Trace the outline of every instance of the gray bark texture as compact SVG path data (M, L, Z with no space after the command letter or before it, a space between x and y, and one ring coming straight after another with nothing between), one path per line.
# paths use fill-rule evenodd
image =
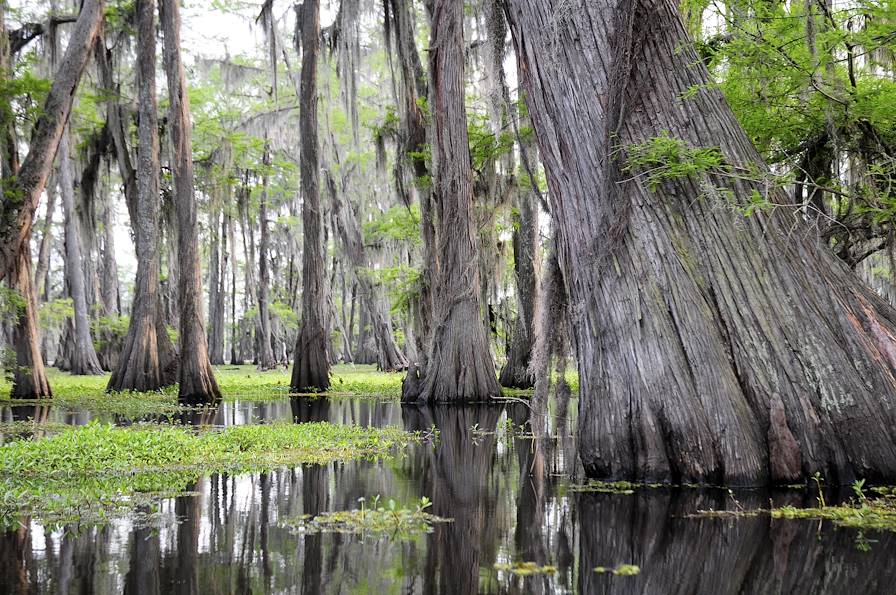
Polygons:
M300 172L303 201L302 206L303 236L302 314L290 386L295 391L327 390L329 385L327 284L323 238L323 221L320 197L320 171L317 114L317 63L320 50L320 0L305 0L301 10L301 40L302 58L300 106L301 152Z
M432 88L431 105L433 120L433 197L436 213L439 265L434 292L435 302L432 336L422 389L419 395L405 394L405 400L440 401L477 401L499 396L500 392L479 305L480 288L478 246L478 235L474 228L473 183L464 99L463 3L446 0L435 0L431 9L430 71Z
M125 126L118 103L108 105L109 118L132 227L134 231L137 271L129 326L116 367L111 376L107 391L154 391L175 383L177 376L177 360L163 320L159 292L159 229L160 207L159 180L160 173L155 81L155 0L139 0L137 4L137 76L139 108L137 167L134 171L126 143ZM107 54L100 57L105 87L112 88L111 63Z
M68 369L74 375L97 375L103 372L92 341L87 296L87 286L82 259L81 228L75 208L75 185L70 153L70 146L68 134L64 132L58 150L58 167L65 224L65 272L69 294L73 302L74 317L71 350L68 354Z
M16 178L0 207L0 280L13 271L19 252L25 248L32 228L34 214L37 208L53 163L66 124L71 110L74 94L99 32L103 14L104 0L85 0L63 56L29 144L29 152L18 171Z
M215 365L224 365L224 345L225 341L224 310L226 291L226 285L224 281L226 274L226 265L221 265L226 257L226 237L218 224L221 218L222 203L218 202L213 208L209 223L211 239L209 263L209 320L208 341L210 362Z
M506 6L526 95L549 184L558 231L559 259L567 283L580 375L579 434L581 460L589 477L755 485L798 480L818 471L832 482L845 483L861 476L875 482L896 480L896 313L864 285L811 234L800 230L804 222L786 207L746 218L730 203L745 204L762 185L706 173L702 179L678 178L650 190L639 176L621 172L626 146L656 137L664 131L697 147L718 147L733 165L761 164L761 160L694 51L672 0L508 0ZM733 198L713 198L709 186L727 189ZM772 203L787 204L782 189L771 189Z
M178 223L178 254L179 276L178 296L180 332L179 402L192 404L207 404L219 401L221 396L209 359L202 308L202 292L198 240L197 208L193 184L192 130L189 109L189 101L184 71L180 53L180 31L179 0L161 0L159 7L164 40L164 61L167 78L170 105L168 123L171 140L171 167L173 171L173 191Z
M262 192L259 205L260 238L259 253L258 313L259 321L258 327L260 331L258 358L258 369L263 370L275 369L276 364L271 341L271 324L269 291L270 287L269 256L269 236L268 213L267 209L269 194L269 183L268 168L270 164L270 148L266 143L263 156Z

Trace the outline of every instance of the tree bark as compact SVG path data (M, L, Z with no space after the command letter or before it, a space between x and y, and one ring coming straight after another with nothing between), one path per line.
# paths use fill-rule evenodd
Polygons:
M48 301L49 287L49 274L50 256L53 240L52 220L55 209L57 194L54 184L48 184L46 188L47 194L47 203L46 214L42 230L37 262L34 278L35 295L42 301Z
M418 340L417 351L427 357L433 322L435 276L438 270L438 259L434 218L434 208L430 176L425 157L427 136L425 117L419 101L428 99L428 89L416 43L413 12L411 0L391 0L391 11L396 38L396 50L400 67L402 86L401 154L396 179L402 181L406 173L412 176L421 211L421 236L423 248L423 259L419 305L413 309ZM410 195L405 201L409 207L411 203ZM405 171L410 163L410 173Z
M267 170L270 165L270 148L266 142L264 149L263 158L262 191L259 206L260 229L258 303L258 309L260 336L259 342L258 365L259 370L269 370L276 367L276 361L274 357L271 340L271 320L269 308L269 287L270 283L269 266L269 237L267 215L267 208L269 185L269 178Z
M159 225L160 209L159 180L160 172L155 80L155 51L156 45L154 16L155 0L140 0L137 5L137 77L139 108L137 169L135 173L125 141L124 126L117 105L109 105L110 121L120 169L125 185L125 195L134 232L137 267L134 296L128 329L116 368L112 373L107 389L111 391L154 391L173 384L177 378L177 362L162 318L159 294ZM111 64L107 62L102 66L106 87L111 86Z
M474 228L473 183L464 99L463 3L446 0L436 0L432 7L430 69L433 91L431 95L434 136L432 146L434 172L433 199L436 209L438 248L440 259L434 294L436 298L432 338L421 395L405 395L406 399L418 398L424 401L475 401L500 396L500 391L479 306L480 287L478 249L478 236Z
M529 368L536 331L535 303L536 299L539 225L537 197L535 187L521 189L517 194L518 215L514 217L514 228L512 240L514 253L514 269L519 310L515 324L507 361L500 374L499 381L502 386L520 388L532 388L535 383L535 377ZM530 151L530 147L520 147L521 151Z
M102 275L102 299L104 308L107 314L116 315L121 315L121 300L118 276L117 255L115 250L114 235L114 204L107 192L104 202L102 220L103 224Z
M10 280L14 280L13 288L18 290L21 300L17 322L14 333L14 342L16 354L16 366L13 376L13 383L11 393L11 398L32 399L52 396L40 350L40 341L36 315L37 305L31 279L31 259L30 250L22 250L18 256L15 273Z
M161 0L159 7L164 35L164 59L168 84L170 108L168 122L172 144L171 161L174 183L174 193L178 222L179 305L180 333L179 401L192 404L216 403L221 397L209 360L202 309L202 294L198 239L197 209L193 186L192 128L190 120L188 94L180 52L179 0Z
M742 167L762 162L690 44L673 0L593 1L508 0L506 5L530 111L552 195L559 236L559 257L568 287L580 372L579 437L582 463L591 477L748 484L795 481L819 471L832 482L847 483L858 477L887 482L896 478L896 378L896 313L868 289L810 233L799 231L804 222L784 207L745 219L737 209L764 185L714 174L667 180L652 190L638 174L625 179L620 170L626 147L667 133L698 147L719 147L728 163ZM772 203L787 204L782 189L771 189Z
M217 204L213 205L209 223L210 236L209 279L208 299L209 303L209 319L208 342L210 363L217 365L224 365L224 295L222 291L222 279L226 274L222 262L224 252L221 248L223 237L219 234L222 204L221 200L216 200ZM215 191L221 192L221 188Z
M12 271L21 250L25 249L31 231L34 213L37 208L53 163L64 128L68 120L74 94L99 32L103 14L104 0L85 0L40 116L34 128L28 155L22 163L15 180L0 207L0 273L0 280Z
M231 340L230 361L231 365L242 365L243 361L238 346L239 342L236 309L236 297L237 293L236 276L237 266L236 255L235 228L234 219L227 211L225 215L225 220L227 227L227 234L229 239L229 243L233 252L233 261L231 267L231 290L230 294L231 308Z
M328 334L327 287L322 228L323 224L319 182L320 171L317 114L317 62L320 51L320 0L304 0L301 11L301 34L302 58L300 106L301 152L300 172L303 199L302 208L303 231L302 318L296 346L295 363L292 373L291 388L297 391L317 390L324 391L329 388Z
M91 334L87 297L87 285L82 261L80 227L74 203L75 186L70 155L68 133L64 132L59 144L58 155L58 168L65 224L65 237L66 257L65 270L69 294L73 301L74 318L73 322L72 349L68 358L69 371L74 375L97 375L103 372L95 350Z

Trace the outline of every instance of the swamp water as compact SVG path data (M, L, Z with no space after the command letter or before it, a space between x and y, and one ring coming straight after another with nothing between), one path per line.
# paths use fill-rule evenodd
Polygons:
M161 500L156 507L97 526L44 527L33 521L0 537L0 593L377 593L851 593L896 593L896 534L836 528L828 522L771 519L767 514L743 518L690 516L701 510L733 510L816 504L812 490L734 492L720 489L640 489L627 494L575 490L573 430L561 419L552 423L553 439L533 440L527 433L528 405L512 402L497 406L403 407L399 403L346 398L226 403L200 421L223 426L286 420L397 427L412 431L439 430L437 440L413 444L392 459L333 463L233 476L217 474L200 478L189 494ZM384 507L389 500L413 509L424 497L433 503L425 511L452 521L433 524L431 532L406 535L300 531L290 519L332 511ZM51 410L44 418L52 422L84 424L92 415ZM596 567L615 569L626 563L640 570L628 576L594 572ZM6 408L3 419L35 417L35 408Z

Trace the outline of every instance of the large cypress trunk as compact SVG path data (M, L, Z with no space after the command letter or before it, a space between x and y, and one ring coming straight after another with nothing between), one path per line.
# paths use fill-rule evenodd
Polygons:
M161 315L159 292L159 220L160 214L159 181L160 170L155 81L155 26L154 22L155 0L140 0L137 5L138 42L137 47L137 78L139 105L137 167L135 173L125 144L124 125L118 105L109 105L110 123L122 177L125 181L125 196L134 233L137 267L134 296L128 330L116 367L111 376L107 389L111 391L135 390L140 391L158 390L175 382L177 361ZM100 56L105 87L111 87L111 66L107 56Z
M180 327L179 401L192 404L214 403L220 399L220 393L209 360L202 308L202 294L198 239L197 209L193 185L192 132L186 81L180 54L180 21L178 0L162 0L159 6L164 36L164 59L168 85L170 107L168 124L171 138L171 164L173 172L173 185L178 224L178 251L179 279L178 296Z
M16 365L11 393L12 398L32 399L52 396L41 353L39 333L36 317L37 311L36 297L33 289L31 275L31 257L30 250L21 250L18 256L14 273L10 280L14 281L13 288L17 290L21 299L18 305L18 316L14 333L14 344L16 355Z
M319 187L319 145L317 119L317 62L320 49L320 0L305 0L301 10L301 29L302 61L300 106L301 152L300 172L303 199L302 208L303 232L303 269L302 318L296 348L295 362L291 380L291 388L298 391L313 390L326 391L329 387L328 335L327 328L327 284L323 246L322 217Z
M87 288L82 259L81 231L74 205L75 184L70 156L68 135L64 133L58 149L59 176L65 224L65 249L66 255L65 272L69 294L73 302L74 316L71 341L71 350L68 355L68 367L73 375L98 375L103 371L96 353L91 335L90 322L88 311Z
M448 0L437 0L432 7L430 66L432 89L433 142L432 149L434 170L433 199L436 208L438 253L440 259L434 294L436 299L431 344L420 395L406 394L405 399L418 398L425 401L473 401L499 396L500 392L479 306L480 287L478 249L478 236L474 228L473 183L464 99L463 3Z
M727 162L742 167L762 163L689 42L673 0L599 1L509 0L507 7L526 94L554 202L559 235L559 257L569 291L580 370L579 450L586 472L592 477L758 484L793 481L818 471L834 482L848 482L857 477L889 481L896 479L896 410L896 313L866 287L811 234L798 230L805 223L786 207L748 218L719 200L747 204L762 184L722 177L710 171L697 178L670 179L651 189L640 176L620 173L626 147L658 136L664 131L695 146L719 146ZM771 203L787 204L782 190L771 190Z
M85 0L61 62L31 138L28 155L22 163L15 180L10 188L3 187L14 199L4 199L0 206L0 281L9 273L15 272L16 261L21 250L25 249L30 236L34 213L37 208L53 163L62 134L70 113L74 94L99 32L103 14L104 0Z

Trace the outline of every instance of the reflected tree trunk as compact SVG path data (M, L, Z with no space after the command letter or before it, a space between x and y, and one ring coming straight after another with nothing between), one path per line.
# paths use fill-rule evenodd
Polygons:
M491 534L495 521L495 509L499 490L493 479L492 466L496 443L495 432L502 410L500 406L437 405L430 407L405 406L401 409L405 429L409 431L427 431L434 425L440 429L440 440L434 450L428 450L423 476L431 482L422 489L433 503L432 514L454 520L450 523L436 523L427 552L425 593L480 593L479 577L482 564L492 563L482 551L486 536Z

